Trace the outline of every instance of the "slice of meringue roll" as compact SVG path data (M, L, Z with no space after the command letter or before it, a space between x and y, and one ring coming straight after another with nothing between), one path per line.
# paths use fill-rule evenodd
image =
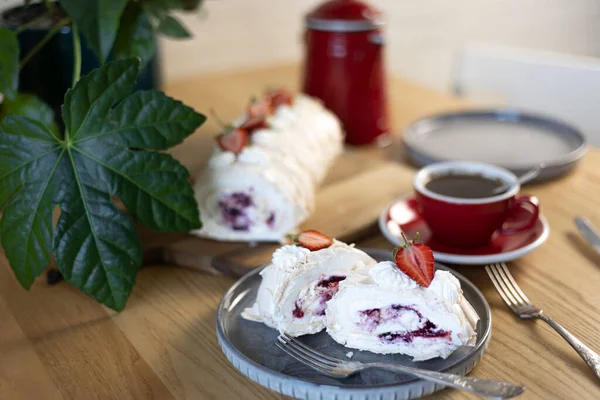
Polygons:
M247 146L237 157L232 153L218 150L210 160L209 165L197 179L195 187L195 194L203 224L202 229L190 232L200 236L227 241L279 241L302 221L308 217L314 208L315 192L311 176L292 159L282 154L267 151L255 146Z
M239 155L216 146L205 168L197 178L194 189L203 223L203 228L190 232L195 235L226 241L281 241L314 211L316 189L337 157L342 152L344 136L339 120L317 100L305 95L294 96L292 104L279 104L266 119L266 127L256 129L249 133L248 142ZM241 126L250 115L245 115L232 125Z
M438 357L446 358L460 346L475 344L476 338L475 328L479 318L473 308L463 296L459 280L449 272L437 270L433 280L428 287L422 287L404 273L392 262L381 262L373 266L356 271L339 285L339 292L328 302L326 327L329 334L336 342L351 348L383 354L403 354L413 357L414 361L420 361Z
M261 271L262 280L255 304L242 313L243 317L250 320L262 322L268 326L294 336L316 333L324 329L326 318L325 314L328 302L336 293L340 284L355 270L373 265L377 262L364 252L335 239L330 247L312 252L303 247L295 245L285 245L273 253L272 263Z

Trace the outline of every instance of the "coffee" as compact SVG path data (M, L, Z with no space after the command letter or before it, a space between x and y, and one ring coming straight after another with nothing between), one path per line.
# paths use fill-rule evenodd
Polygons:
M491 197L502 193L495 193L495 190L505 185L505 182L499 179L485 177L481 175L471 174L450 173L442 175L434 176L425 184L425 187L432 192L451 197L473 199Z

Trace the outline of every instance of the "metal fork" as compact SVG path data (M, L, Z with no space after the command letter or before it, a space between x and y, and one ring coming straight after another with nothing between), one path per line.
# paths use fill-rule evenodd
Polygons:
M292 357L306 365L326 375L339 378L344 378L369 368L379 368L397 372L401 372L443 385L470 392L487 397L502 399L515 397L524 391L525 387L505 382L475 378L426 370L388 363L363 363L356 361L341 360L327 355L312 349L293 337L281 333L275 345Z
M548 324L564 338L575 350L586 363L591 368L598 378L600 378L600 356L588 347L561 325L557 322L544 314L542 310L533 305L516 283L505 263L487 265L485 268L494 285L504 301L515 314L524 319L540 319L544 321Z

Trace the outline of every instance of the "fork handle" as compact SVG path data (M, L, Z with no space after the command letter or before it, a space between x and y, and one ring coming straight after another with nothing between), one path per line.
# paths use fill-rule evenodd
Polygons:
M558 322L544 314L539 314L535 316L544 321L563 337L573 348L593 371L598 378L600 378L600 355L587 346L560 324Z
M447 386L477 394L481 396L499 398L512 398L522 393L525 389L525 387L506 382L476 378L458 375L425 370L412 368L394 364L382 363L370 363L369 366L399 372L406 373L420 378Z

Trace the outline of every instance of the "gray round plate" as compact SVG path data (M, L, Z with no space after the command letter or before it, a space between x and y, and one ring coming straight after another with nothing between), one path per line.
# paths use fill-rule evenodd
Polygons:
M367 370L348 378L338 379L325 376L289 357L274 345L279 332L260 323L244 320L240 315L243 310L253 304L261 279L259 273L261 269L256 269L247 274L231 287L222 299L217 312L217 336L222 349L227 358L240 372L261 385L286 395L301 399L392 400L417 398L441 389L441 385L418 379L413 377L375 369ZM409 357L401 355L381 355L349 349L333 341L325 332L299 338L307 345L338 358L347 359L345 353L354 351L353 361L386 361L426 369L464 375L469 372L479 362L487 348L491 337L491 315L489 307L481 292L466 278L447 267L436 263L436 268L450 271L460 280L465 298L471 303L481 318L476 329L478 334L476 346L459 348L448 358L444 360L439 358L421 362L412 362ZM374 258L380 261L392 259L390 251L364 249Z
M546 166L534 181L543 181L557 177L572 169L586 153L588 147L584 135L577 129L563 122L546 117L510 109L503 110L489 110L441 114L422 119L410 125L404 133L403 140L409 156L415 164L422 166L441 161L459 160L480 161L500 166L520 175L536 167L543 161Z

